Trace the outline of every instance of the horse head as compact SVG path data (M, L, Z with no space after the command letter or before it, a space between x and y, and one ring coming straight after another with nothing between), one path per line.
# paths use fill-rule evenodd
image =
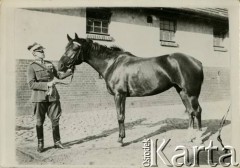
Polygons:
M77 34L75 32L75 38L73 39L67 34L68 43L65 49L65 53L63 55L60 59L58 63L58 69L59 71L63 71L65 72L68 68L74 69L75 65L77 65L81 64L84 60L85 51L87 47L86 48L86 44L87 40L82 38L79 38Z

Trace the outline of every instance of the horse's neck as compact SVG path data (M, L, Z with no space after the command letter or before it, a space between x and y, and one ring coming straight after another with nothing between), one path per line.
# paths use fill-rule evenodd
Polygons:
M87 60L84 61L89 64L91 66L100 74L104 77L105 77L106 72L108 68L112 63L114 59L115 58L106 58L100 57L96 51L94 51L94 52L90 54Z

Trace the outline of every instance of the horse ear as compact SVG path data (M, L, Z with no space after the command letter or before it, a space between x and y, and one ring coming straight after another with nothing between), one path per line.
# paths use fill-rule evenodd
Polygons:
M75 34L75 39L79 39L79 38L76 32Z
M71 41L73 39L67 34L68 41Z

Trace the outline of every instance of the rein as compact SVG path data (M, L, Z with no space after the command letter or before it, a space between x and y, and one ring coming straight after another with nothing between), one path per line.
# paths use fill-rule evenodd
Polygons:
M220 123L219 133L218 134L217 139L220 143L223 148L224 148L224 145L221 138L221 132L226 120L228 114L230 110L231 104L230 104L226 113L223 117Z
M80 55L81 53L81 49L82 48L80 48L78 52L77 55L78 55L77 58L80 56L82 58L80 59L83 63L84 60L83 55L84 54ZM73 43L79 46L80 47L81 47L81 45L81 44L75 41L73 41Z
M58 81L55 82L55 86L57 84L68 85L72 83L74 74L74 70L71 76L70 82L67 83Z

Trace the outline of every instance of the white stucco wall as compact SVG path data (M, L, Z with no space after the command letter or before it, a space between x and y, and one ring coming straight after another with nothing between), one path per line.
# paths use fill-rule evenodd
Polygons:
M109 30L110 35L114 38L114 42L98 41L95 42L109 46L113 45L117 45L130 52L138 56L145 57L149 57L172 53L175 52L182 52L190 55L200 60L205 66L228 67L230 63L229 41L228 36L225 40L225 45L228 50L227 52L214 51L213 44L213 29L211 25L198 20L194 21L194 20L183 19L177 20L177 31L175 37L176 41L180 46L176 48L172 47L161 46L159 39L160 34L159 25L159 20L155 17L152 26L146 23L146 14L139 12L130 11L131 13L116 8L112 15ZM27 46L34 42L38 42L47 48L46 53L47 59L52 60L58 60L63 53L67 42L66 34L68 33L72 38L75 32L81 37L86 37L86 19L84 15L77 16L73 16L35 11L31 11L22 9L15 9L15 53L17 57L27 59L32 58L31 54L27 51ZM83 7L78 10L85 10Z
M65 50L65 47L68 41L66 35L68 34L73 37L75 32L80 36L85 36L86 30L86 18L84 17L68 16L56 14L34 11L27 10L21 9L16 9L15 12L15 53L17 56L17 58L24 59L33 59L32 55L27 49L27 47L35 42L42 44L46 49L46 59L53 60L57 60L61 57Z
M139 56L148 57L160 55L167 54L175 52L182 52L190 55L200 60L205 66L220 67L228 67L230 63L230 59L229 44L230 42L228 37L225 38L224 43L225 47L229 51L225 52L214 51L213 44L213 28L210 23L206 23L202 21L183 19L177 20L177 30L175 35L175 39L179 47L168 47L160 45L160 37L159 20L153 20L153 26L150 26L146 21L146 15L143 13L137 14L131 13L130 17L125 11L125 15L118 10L119 13L113 13L113 18L110 24L110 34L115 40L115 44ZM119 19L121 22L116 21L118 17L126 19Z

